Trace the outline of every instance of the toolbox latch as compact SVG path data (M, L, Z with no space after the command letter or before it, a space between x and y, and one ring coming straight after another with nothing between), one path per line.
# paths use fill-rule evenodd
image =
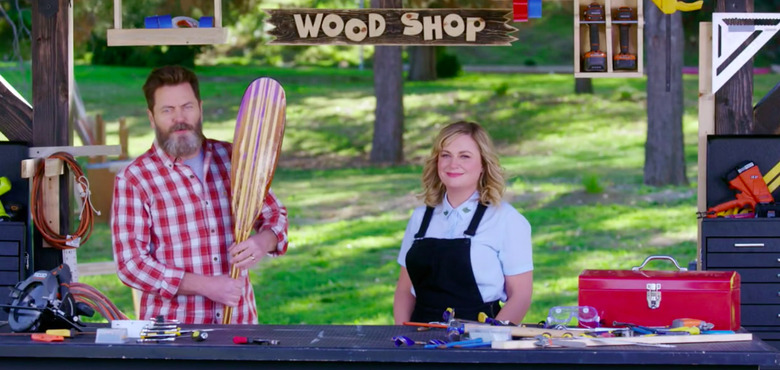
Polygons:
M646 285L647 289L647 301L649 309L656 309L660 307L661 295L660 288L661 290L661 283L649 283Z

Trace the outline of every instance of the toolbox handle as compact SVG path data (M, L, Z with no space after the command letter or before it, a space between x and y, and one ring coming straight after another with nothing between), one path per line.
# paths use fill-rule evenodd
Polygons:
M663 259L671 261L675 266L678 270L683 272L688 271L688 269L680 266L676 260L673 257L664 255L656 255L647 257L641 265L632 267L632 271L637 272L641 270L647 263L653 260L659 260Z

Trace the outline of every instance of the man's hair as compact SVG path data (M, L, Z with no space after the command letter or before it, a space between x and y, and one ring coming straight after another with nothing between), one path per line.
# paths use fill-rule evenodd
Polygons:
M467 135L473 139L479 148L483 170L477 185L477 190L479 194L479 200L481 204L499 206L505 189L505 180L503 171L500 166L498 157L492 141L486 130L478 124L473 122L458 121L443 128L439 133L434 143L431 153L424 166L422 179L423 189L421 197L426 205L434 207L442 203L446 188L438 175L438 158L444 147L450 143L459 135Z
M189 83L193 91L198 102L201 102L197 76L189 69L179 66L165 66L154 69L149 75L143 87L143 89L149 111L153 111L154 103L155 105L154 97L156 90L163 86L173 86L185 83Z

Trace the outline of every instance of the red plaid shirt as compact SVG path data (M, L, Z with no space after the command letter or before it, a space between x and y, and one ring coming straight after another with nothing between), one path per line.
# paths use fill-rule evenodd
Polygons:
M227 250L234 240L230 198L231 143L207 139L204 142L204 182L200 180L190 167L168 155L156 144L116 175L111 219L114 257L118 266L118 276L127 285L141 291L139 319L149 319L162 314L166 319L195 324L221 323L223 306L203 296L176 294L185 272L203 275L221 275L230 273ZM275 254L280 255L287 251L287 210L270 191L265 199L261 214L255 225L255 230L271 229L279 240ZM233 314L231 324L257 324L257 310L253 290L246 269L239 278L245 281L245 292Z

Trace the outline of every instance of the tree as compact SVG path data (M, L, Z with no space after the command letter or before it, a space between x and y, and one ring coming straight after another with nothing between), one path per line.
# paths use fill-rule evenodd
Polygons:
M645 4L645 40L646 50L655 50L647 55L647 138L645 148L644 183L651 186L674 185L684 185L688 183L685 173L684 148L682 127L683 99L682 69L683 61L683 45L684 41L680 11L670 15L662 13L650 0Z
M388 163L397 164L403 162L403 134L404 128L402 59L400 46L376 46L374 54L374 84L376 100L374 131L370 161L374 163ZM371 0L371 6L375 8L402 8L402 0Z
M593 86L591 78L575 78L575 94L594 94Z

